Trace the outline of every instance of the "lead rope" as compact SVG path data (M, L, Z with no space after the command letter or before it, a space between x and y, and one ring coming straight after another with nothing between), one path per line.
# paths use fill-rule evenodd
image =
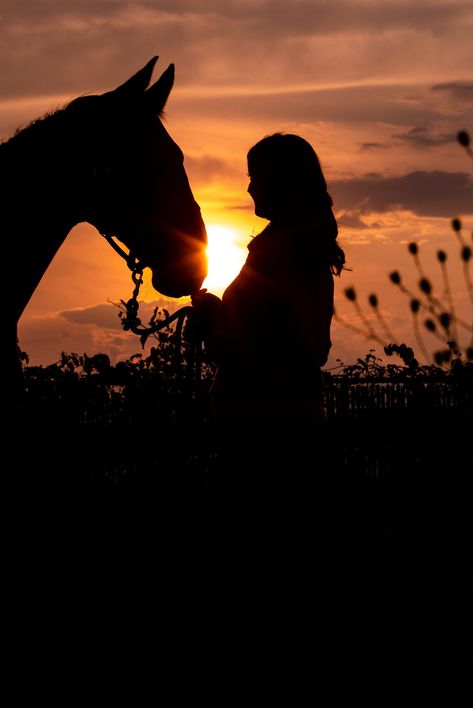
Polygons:
M176 365L180 361L183 328L185 319L190 316L193 311L192 305L182 307L172 314L162 320L155 320L156 311L148 327L144 326L138 314L139 310L138 296L143 280L143 271L145 264L137 258L131 250L128 254L116 243L111 235L102 232L103 236L116 252L125 260L128 267L131 271L131 275L134 286L132 295L128 301L121 301L125 313L121 318L122 326L125 331L130 331L139 336L143 348L149 336L167 327L172 323L177 320L174 336L175 357ZM187 362L188 367L192 367L196 383L200 380L201 372L201 358L200 354L201 342L195 340L187 343L190 350L190 356ZM176 366L176 370L180 369Z

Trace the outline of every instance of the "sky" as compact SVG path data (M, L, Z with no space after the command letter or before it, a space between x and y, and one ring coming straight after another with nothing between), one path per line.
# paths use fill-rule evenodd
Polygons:
M436 258L437 249L445 249L456 312L471 321L471 307L451 218L461 217L464 238L469 241L473 225L473 163L455 140L460 129L473 133L473 5L469 0L291 0L186 0L129 2L116 0L0 0L0 44L3 62L0 77L0 136L6 141L14 130L82 93L102 93L120 84L158 54L155 78L171 63L175 64L176 80L166 108L166 128L184 152L186 169L210 236L208 289L219 296L243 264L249 240L267 224L256 216L247 189L246 151L263 136L278 131L297 133L310 141L319 156L332 198L348 268L335 283L336 315L353 327L364 328L354 304L345 298L344 289L354 287L360 307L382 339L387 340L366 298L374 292L378 297L380 311L395 340L416 347L408 299L389 281L389 272L399 270L405 283L415 292L419 276L406 244L417 241L422 270L431 278L436 295L442 297L443 282ZM119 257L89 224L79 224L71 231L30 302L19 324L20 344L35 365L55 362L62 352L108 353L114 361L143 350L136 336L122 330L115 303L130 296L132 287L129 273ZM327 368L354 361L372 350L386 361L382 345L336 321L332 325L332 348ZM164 300L145 278L141 319L158 303L172 310L187 302ZM428 353L439 349L439 344L428 332L423 336ZM466 329L461 344L469 344Z

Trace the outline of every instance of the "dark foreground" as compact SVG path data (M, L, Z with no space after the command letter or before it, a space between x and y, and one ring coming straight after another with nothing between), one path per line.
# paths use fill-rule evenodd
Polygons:
M14 456L4 479L4 665L10 707L31 705L104 707L139 706L329 706L398 707L443 706L452 708L471 706L471 523L472 459L469 427L452 415L435 426L406 418L394 441L386 421L332 423L303 450L289 447L265 464L246 457L245 440L225 464L201 431L139 430L114 427L97 434L90 430L46 429L40 425L10 433ZM384 475L370 459L370 449L384 449Z

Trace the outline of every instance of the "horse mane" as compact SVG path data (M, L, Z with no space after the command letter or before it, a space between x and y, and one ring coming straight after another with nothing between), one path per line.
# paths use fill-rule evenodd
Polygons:
M12 134L0 140L0 154L1 158L5 158L10 150L23 146L23 143L29 144L33 143L41 137L46 137L51 130L51 136L69 111L73 112L76 108L80 110L86 108L88 104L92 104L98 99L103 97L101 95L84 93L78 96L58 108L51 110L23 125L15 129ZM160 120L166 121L166 116L164 108L158 115Z
M72 110L68 115L68 108L92 98L98 98L98 96L84 95L75 98L68 102L35 118L24 125L17 128L0 142L0 179L9 180L13 174L17 174L24 171L24 165L23 158L34 158L35 152L41 154L41 150L48 150L52 148L55 156L67 157L67 145L71 138L62 128L65 124L66 117L71 116L70 125L74 125L74 115ZM63 144L66 148L66 154L62 153L61 147L58 151L53 144L58 137L60 141L62 136L66 137ZM47 164L43 162L43 167Z
M53 148L51 153L51 146L56 137L63 132L61 127L64 121L64 108L58 108L43 115L18 128L8 137L0 143L0 174L1 188L3 192L7 191L13 196L18 193L18 182L22 184L21 191L23 191L25 181L32 177L35 182L38 193L42 191L40 181L32 175L38 172L34 165L36 157L44 173L48 171L48 162L45 158L46 150L57 157L61 151Z
M15 150L20 148L27 149L27 147L49 136L53 137L65 118L67 110L75 105L79 106L92 99L100 98L99 96L90 94L84 94L72 99L63 105L48 111L14 130L11 134L0 141L1 158L5 158L11 150Z
M39 133L56 126L59 118L63 114L65 106L46 112L46 113L15 129L11 134L0 141L0 148L16 146L24 140L29 140L36 139Z

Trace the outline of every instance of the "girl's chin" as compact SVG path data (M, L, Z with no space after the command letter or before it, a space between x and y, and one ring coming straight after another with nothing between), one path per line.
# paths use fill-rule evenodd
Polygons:
M267 210L257 208L259 209L255 209L255 215L261 218L262 218L270 220L272 218L271 217Z

